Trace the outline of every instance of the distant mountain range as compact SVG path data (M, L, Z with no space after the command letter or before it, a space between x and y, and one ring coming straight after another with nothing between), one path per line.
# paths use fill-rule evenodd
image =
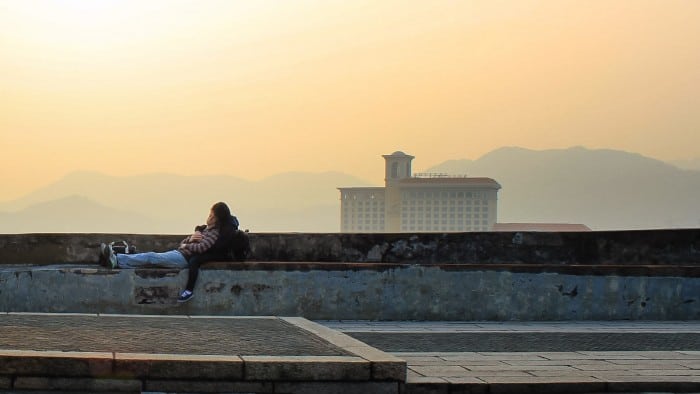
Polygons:
M681 169L691 170L695 170L700 171L700 158L694 158L696 159L678 160L670 161L669 163Z
M495 150L476 160L451 160L430 168L425 172L440 172L492 177L503 186L499 194L498 214L499 222L560 222L585 224L595 230L700 227L700 171L683 170L669 164L633 153L611 150L592 150L580 147L556 150L535 151L516 147L508 147Z
M337 232L339 228L338 187L342 185L368 186L367 182L345 174L335 172L317 173L286 173L273 176L260 181L250 181L228 176L181 176L169 174L153 174L129 177L117 177L91 172L77 172L16 200L0 204L0 233L29 232L119 232L142 233L187 233L197 224L204 223L210 206L216 201L225 201L239 218L242 228L259 231Z
M227 201L243 226L255 232L339 232L339 193L336 187L377 186L352 176L337 172L313 173L283 173L256 182L228 176L181 176L169 174L153 174L129 177L117 177L91 172L77 172L16 200L0 204L0 233L47 232L104 232L184 234L205 220L210 205L217 201ZM498 214L499 222L538 222L583 223L595 230L700 227L700 171L687 170L633 153L610 150L593 150L577 147L567 149L536 151L514 147L496 149L477 160L449 160L423 171L491 177L500 183Z

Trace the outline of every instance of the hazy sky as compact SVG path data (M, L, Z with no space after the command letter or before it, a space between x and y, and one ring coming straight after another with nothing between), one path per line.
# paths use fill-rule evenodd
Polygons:
M12 199L75 170L93 170L115 175L167 172L190 175L227 174L255 180L282 171L343 171L379 184L383 177L383 155L399 149L415 155L414 170L420 170L448 159L477 158L495 148L512 145L538 149L578 146L627 150L666 160L700 157L700 0L408 1L373 0L333 1L52 1L0 1L0 200Z

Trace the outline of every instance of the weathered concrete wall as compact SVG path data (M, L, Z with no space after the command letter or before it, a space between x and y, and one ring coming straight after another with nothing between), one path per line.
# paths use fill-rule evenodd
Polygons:
M647 319L651 320L700 319L700 229L569 233L355 234L251 234L252 256L247 263L212 263L205 266L195 290L195 299L180 307L174 302L186 279L186 271L156 269L108 270L96 265L99 242L123 239L136 245L140 251L172 249L184 236L176 235L74 234L38 234L0 235L0 311L167 314L303 316L312 319L429 320L494 320Z
M683 230L658 230L568 233L498 233L494 232L434 234L331 234L273 233L251 234L252 255L250 261L334 262L377 262L475 264L551 264L700 265L700 229ZM99 243L122 239L136 245L139 251L162 251L174 248L184 235L86 234L19 234L15 235L0 235L0 264L96 264Z
M457 265L439 266L388 264L312 264L256 263L234 269L217 266L202 271L192 300L184 305L174 302L186 279L186 271L156 269L122 270L71 266L37 267L16 266L0 268L0 311L161 314L302 316L311 319L429 320L615 320L621 319L676 320L700 319L700 275L696 268L686 269L685 276L675 276L673 270L648 270L645 276L636 275L634 267L589 268L575 275L558 272L562 267L539 268L514 272L507 267L465 266ZM613 274L619 269L624 275Z

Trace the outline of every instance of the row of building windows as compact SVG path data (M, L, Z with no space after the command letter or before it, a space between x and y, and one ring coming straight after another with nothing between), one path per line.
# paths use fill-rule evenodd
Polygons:
M489 200L402 200L402 205L406 206L411 205L411 206L418 205L489 205Z
M359 217L364 217L368 218L369 217L373 217L377 218L378 217L384 219L385 216L384 213L364 213L354 214L345 212L344 214L343 212L343 218L348 219L348 218Z
M429 226L425 227L417 226L402 226L401 229L403 231L425 231L429 232L442 231L450 231L454 232L469 231L489 231L488 226L478 226L465 228L452 226Z
M488 216L484 214L480 215L447 215L445 214L441 216L416 216L402 217L402 221L406 221L410 219L411 221L416 220L426 220L426 221L442 219L460 219L458 220L465 219L488 219Z
M472 212L470 211L478 212L482 211L484 212L488 212L489 208L487 207L454 206L446 207L448 206L436 207L432 207L413 206L409 207L404 207L402 211L405 212L411 211L412 212L449 212ZM347 208L343 209L343 212L365 212L363 211L371 212L369 211L375 212L384 211L384 207L369 207L365 208L361 207L355 208Z
M379 195L371 194L370 195L356 194L345 193L344 195L343 193L343 199L346 200L383 200L384 196L383 195Z
M432 200L440 198L444 199L449 198L455 199L456 198L460 199L467 198L483 199L487 197L485 193L477 192L449 191L405 191L401 194L403 199L430 199Z
M401 212L473 212L487 212L489 211L488 207L433 207L407 207Z
M379 223L384 224L384 220L378 219L374 219L360 218L354 219L353 217L353 219L345 221L344 223L350 224L357 223L364 223L368 224L370 223L375 224Z
M376 231L381 232L385 229L383 225L375 226L377 225L364 225L352 226L346 225L342 228L345 230L354 231Z
M489 231L489 226L472 226L468 227L458 226L437 225L433 226L401 226L402 231L454 231ZM345 225L343 230L358 231L383 231L383 226L367 225L363 225L353 226Z
M349 212L384 212L384 208L382 207L374 207L370 208L362 209L364 208L346 209L343 210L344 213Z
M459 219L452 218L448 219L444 218L440 219L433 219L421 220L422 219L414 220L416 219L402 221L402 225L412 224L416 224L420 225L424 224L430 224L432 221L432 224L463 224L472 225L472 219L466 218ZM488 225L488 220L478 219L480 218L473 218L473 224L479 224Z
M488 211L483 211L481 212L477 211L473 213L470 211L465 212L463 211L448 211L443 210L443 211L434 210L436 211L428 211L426 212L422 211L418 211L402 212L401 216L402 218L413 217L431 217L445 216L449 214L451 218L457 215L460 217L463 215L468 216L475 215L473 216L483 215L484 218L488 215Z
M383 227L384 226L384 222L383 221L379 221L373 220L372 221L368 220L363 220L365 221L359 220L361 221L350 221L345 223L344 225L346 226L363 225L371 225L369 224L375 225L379 225Z
M459 215L444 215L441 217L417 217L412 216L410 218L402 218L402 222L411 223L417 223L422 224L425 220L426 224L432 221L436 222L440 220L445 221L449 219L452 223L456 222L463 222L465 221L469 224L471 220L475 220L475 222L479 220L485 221L488 219L487 215L472 215L474 216L466 215L465 216ZM384 217L364 215L365 216L356 216L344 217L344 222L352 222L356 221L360 222L363 220L367 221L371 219L375 222L378 221L384 221Z
M423 212L419 211L410 213L404 212L401 216L403 220L410 218L430 218L434 217L453 218L471 217L476 218L488 218L488 212L481 213L477 212L473 213L469 212L456 212L452 211L448 214L445 210L441 213L437 211L433 212ZM378 217L383 219L386 215L383 213L373 212L343 212L343 218L348 219L356 217L360 218L364 217L367 218L372 217L376 218Z

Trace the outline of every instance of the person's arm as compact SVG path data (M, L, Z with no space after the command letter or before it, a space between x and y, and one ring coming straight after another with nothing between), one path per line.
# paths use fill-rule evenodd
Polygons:
M184 243L181 247L192 253L200 254L206 251L212 247L217 239L219 235L218 229L214 228L210 230L202 232L202 238L199 242L189 243Z
M187 237L180 242L181 246L183 244L187 244L196 242L200 242L202 238L202 236L201 232L205 230L207 226L205 225L199 225L195 227L195 230L193 234Z

